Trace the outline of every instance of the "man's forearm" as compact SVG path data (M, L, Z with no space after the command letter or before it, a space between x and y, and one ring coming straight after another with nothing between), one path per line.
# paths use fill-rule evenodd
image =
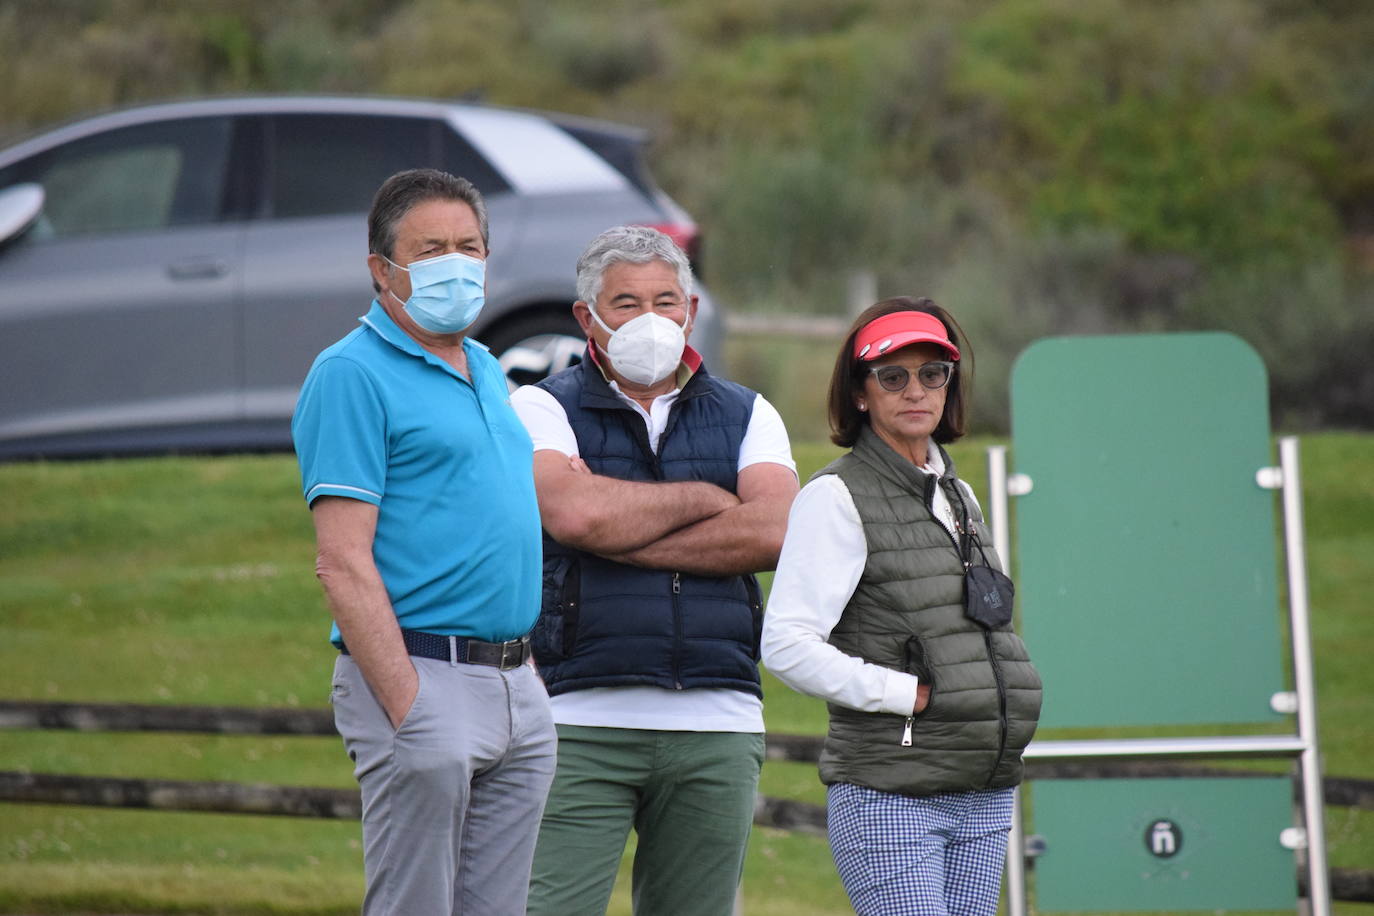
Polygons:
M645 568L670 569L705 576L727 576L775 569L786 528L787 504L772 500L744 503L709 518L675 530L640 548L616 554L600 553L609 559Z
M680 529L740 506L740 500L727 490L706 482L651 482L625 481L583 471L538 479L544 527L554 539L565 545L604 555L622 554L645 547Z
M321 555L317 570L330 608L345 643L365 679L394 726L398 727L408 711L418 689L418 676L404 646L396 619L383 583L375 568L360 568L362 564L335 562Z

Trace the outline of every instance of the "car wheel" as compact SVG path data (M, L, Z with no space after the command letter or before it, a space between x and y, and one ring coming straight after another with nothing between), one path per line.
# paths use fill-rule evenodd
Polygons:
M501 324L482 336L482 340L498 358L512 390L520 386L537 382L550 375L579 362L587 346L587 341L576 321L570 314L543 312L519 317Z

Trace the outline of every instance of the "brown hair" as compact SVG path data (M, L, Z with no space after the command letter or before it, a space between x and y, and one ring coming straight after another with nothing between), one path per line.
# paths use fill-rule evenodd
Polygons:
M856 397L861 391L871 364L854 357L854 342L860 330L878 317L898 312L913 311L931 314L943 323L949 339L961 353L949 383L943 414L931 438L941 445L953 442L966 434L968 402L971 395L973 360L972 349L958 324L946 310L928 298L895 297L883 300L869 307L856 318L845 338L836 360L829 389L828 402L832 442L843 447L852 447L858 440L862 427L870 422L868 414L857 408Z
M436 169L421 168L402 171L390 176L375 194L368 217L368 236L369 252L381 255L389 260L394 252L397 226L407 213L416 206L431 200L452 200L468 204L477 220L484 247L489 247L489 231L487 210L483 197L474 185L466 179ZM374 279L373 286L375 291L381 291Z

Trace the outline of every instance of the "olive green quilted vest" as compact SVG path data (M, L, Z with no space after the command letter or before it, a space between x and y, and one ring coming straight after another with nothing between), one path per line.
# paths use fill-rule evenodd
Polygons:
M817 473L838 475L849 490L863 524L869 554L861 579L828 641L843 652L881 666L914 673L934 688L928 708L910 721L903 715L867 713L829 704L830 724L819 765L823 783L851 783L879 790L916 796L1012 786L1022 781L1022 751L1034 733L1041 703L1041 682L1019 637L1007 626L989 632L963 615L964 569L953 536L931 513L933 487L942 486L958 519L963 503L990 564L1001 565L978 507L956 490L954 465L942 451L947 473L938 480L914 467L866 427L854 449ZM973 563L983 563L982 554L973 549Z

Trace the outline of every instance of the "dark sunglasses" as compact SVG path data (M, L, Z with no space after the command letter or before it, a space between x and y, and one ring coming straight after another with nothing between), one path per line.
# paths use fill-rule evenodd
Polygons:
M946 387L953 374L955 363L948 361L932 361L920 366L916 371L917 379L925 389L936 390ZM890 365L870 369L869 374L873 375L883 389L892 392L900 392L906 388L910 380L911 372L903 366Z

